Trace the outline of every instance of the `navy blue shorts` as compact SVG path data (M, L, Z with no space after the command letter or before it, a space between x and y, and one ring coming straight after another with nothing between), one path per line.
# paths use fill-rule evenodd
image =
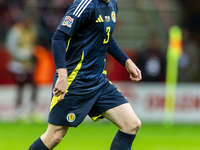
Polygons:
M102 118L103 118L102 113L112 108L128 102L127 100L119 90L106 78L103 78L99 83L94 86L90 87L78 88L80 87L73 86L77 88L70 87L67 91L64 100L63 100L59 102L57 101L58 97L52 96L52 100L51 105L48 122L52 124L63 126L74 127L78 126L84 119L88 114L91 117L93 121L96 121ZM56 77L54 79L54 84L55 86Z

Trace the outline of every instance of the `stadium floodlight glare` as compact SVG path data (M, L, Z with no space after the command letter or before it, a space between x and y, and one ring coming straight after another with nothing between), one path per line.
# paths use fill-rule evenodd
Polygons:
M177 26L172 26L169 31L169 42L167 54L167 64L166 77L165 102L165 113L164 124L168 126L172 125L174 122L174 115L176 99L176 89L177 85L178 67L178 61L182 53L182 35L181 28Z

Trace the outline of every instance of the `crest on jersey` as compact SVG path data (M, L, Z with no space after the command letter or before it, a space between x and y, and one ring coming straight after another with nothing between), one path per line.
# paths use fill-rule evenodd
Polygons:
M66 16L62 24L64 26L66 26L71 27L73 23L74 19L69 16Z
M69 113L66 118L67 118L67 121L70 122L74 122L76 118L76 115L73 113Z
M106 22L110 22L110 16L105 16L105 20Z
M116 21L116 15L114 11L112 11L111 16L113 22L115 23Z

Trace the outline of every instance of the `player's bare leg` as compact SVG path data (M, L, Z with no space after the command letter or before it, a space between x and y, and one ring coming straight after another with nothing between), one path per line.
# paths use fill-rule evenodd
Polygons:
M119 129L113 141L111 146L111 150L131 150L132 143L137 133L141 126L141 122L137 116L136 115L129 103L127 103L113 108L107 111L103 114L103 116L115 124Z
M29 150L51 150L55 147L61 142L63 137L64 137L67 132L69 128L70 127L59 126L51 124L49 124L46 132L30 146Z
M119 129L121 131L125 133L132 134L136 134L140 128L141 126L141 122L137 116L136 115L129 103L127 103L113 108L107 111L103 114L103 116L115 124Z
M46 146L47 148L52 149L56 146L61 142L63 137L64 137L67 132L69 128L70 127L59 126L51 124L49 124L47 130L41 137L41 139Z

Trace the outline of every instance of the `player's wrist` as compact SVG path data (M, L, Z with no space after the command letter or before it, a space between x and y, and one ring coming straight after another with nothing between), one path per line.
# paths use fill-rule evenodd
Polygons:
M65 68L60 68L58 69L57 70L58 76L61 77L67 77L67 69Z
M125 62L125 67L127 67L130 63L134 63L133 62L129 57Z

